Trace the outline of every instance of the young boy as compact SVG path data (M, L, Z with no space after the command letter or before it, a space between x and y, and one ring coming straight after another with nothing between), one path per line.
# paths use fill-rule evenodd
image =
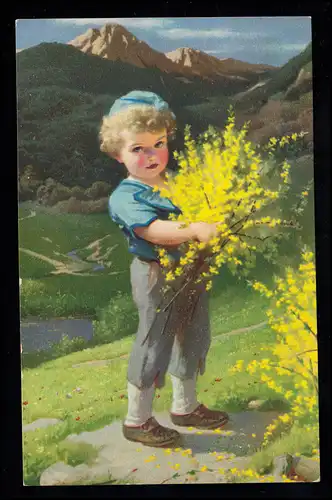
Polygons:
M164 175L168 160L168 139L173 137L176 124L174 115L170 110L167 103L154 93L143 91L132 91L114 102L108 116L104 117L100 132L101 150L125 165L128 175L111 194L109 201L109 212L113 220L122 230L128 241L129 250L134 256L130 269L133 298L139 311L139 324L128 367L128 412L123 425L123 434L127 439L151 446L163 446L175 444L181 436L177 431L161 426L152 415L152 406L155 388L164 386L166 370L170 373L173 387L173 400L170 417L174 425L211 429L220 427L228 421L228 415L224 412L210 410L198 402L196 396L196 380L198 372L204 374L206 357L210 344L210 336L207 292L201 291L191 319L185 326L182 342L175 333L182 313L173 308L156 316L161 297L161 290L164 284L164 278L158 263L157 246L165 248L176 263L180 256L179 245L191 240L206 242L216 235L216 225L205 223L192 223L188 228L182 228L179 222L167 220L170 213L180 214L180 210L169 199L160 197L160 193L152 190L154 186L160 187L164 186Z

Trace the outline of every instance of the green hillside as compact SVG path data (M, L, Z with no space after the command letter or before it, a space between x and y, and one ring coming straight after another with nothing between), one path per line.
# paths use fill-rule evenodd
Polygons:
M247 94L245 87L249 84L235 80L231 83L213 82L193 77L190 83L186 83L173 74L167 74L157 69L141 68L118 61L109 61L96 56L85 54L71 46L58 43L44 43L17 53L18 129L18 152L20 179L26 165L32 165L41 182L49 178L68 186L79 185L86 188L97 180L104 181L115 187L125 174L124 168L99 151L98 133L101 120L116 98L135 88L156 92L168 101L177 118L178 132L176 138L170 145L171 151L183 148L183 132L186 124L190 124L193 136L204 131L210 125L223 128L229 104L235 102L235 110L241 120L241 113L249 112L255 116L266 101L284 93L295 80L301 68L309 68L311 60L311 44L301 53L279 69L274 70L272 76L266 83ZM175 162L171 158L169 168L176 168ZM280 124L286 120L278 117Z
M258 87L248 92L242 92L234 99L237 109L255 107L256 109L266 103L270 97L275 94L284 93L296 79L301 69L310 67L310 64L312 60L312 43L310 42L306 48L300 53L292 58L279 69L273 72L272 76L267 80L265 84Z
M40 173L42 180L50 177L67 185L79 184L86 187L96 180L103 180L116 185L123 172L117 163L99 151L98 136L99 125L103 115L107 112L115 99L134 88L154 91L167 100L177 116L179 132L173 146L177 150L183 143L183 129L187 122L193 126L193 133L200 133L206 127L205 102L208 106L211 98L223 97L240 90L244 83L233 85L214 84L194 77L189 84L179 80L173 75L168 75L157 69L144 69L117 61L115 62L85 54L71 46L58 43L43 43L17 54L18 126L18 148L20 174L26 165L32 164ZM204 106L201 110L189 108L198 105Z

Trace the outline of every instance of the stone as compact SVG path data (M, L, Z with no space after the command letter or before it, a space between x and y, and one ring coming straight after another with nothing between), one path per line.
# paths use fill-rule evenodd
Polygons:
M289 476L292 467L293 459L292 455L288 454L286 454L274 458L272 464L273 470L273 474L276 480L278 481L282 480L282 475Z
M40 486L51 486L63 484L70 484L73 479L74 473L74 468L68 465L63 462L59 462L54 464L48 468L41 474L40 481Z
M299 478L303 478L304 481L309 482L316 482L320 480L320 461L309 458L307 457L302 456L298 457L293 457L292 470Z
M264 412L265 411L287 411L289 408L287 404L287 403L282 400L274 399L276 400L261 400L257 399L259 400L252 400L248 402L247 408L250 410L255 410Z
M40 480L40 485L43 486L77 485L92 484L99 484L107 482L111 480L111 472L109 464L104 463L102 464L93 464L91 467L85 464L81 464L75 467L70 466L62 462L58 462L47 469L42 474Z
M55 425L62 422L62 420L53 418L41 418L29 424L22 426L22 431L24 432L33 431L40 428L45 428L49 426Z
M264 401L266 400L253 400L248 403L248 409L253 410L251 409L258 410L262 407L263 407L266 402Z

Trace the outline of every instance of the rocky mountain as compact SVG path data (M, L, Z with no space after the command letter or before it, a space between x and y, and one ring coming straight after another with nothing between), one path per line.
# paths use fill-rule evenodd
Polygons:
M165 54L153 49L146 43L138 39L124 27L118 24L107 24L100 29L94 28L89 30L68 43L85 53L95 55L109 60L125 62L143 68L157 68L163 72L182 75L182 80L190 84L190 77L197 76L204 79L231 82L235 80L241 80L245 83L251 83L258 80L261 75L269 75L277 68L267 65L251 64L229 58L221 60L202 51L184 47Z
M84 34L80 35L68 43L85 53L96 55L105 59L125 62L143 68L157 68L166 73L173 72L177 73L177 66L164 54L153 49L146 43L136 38L135 36L122 26L117 24L107 24L100 29L95 28L87 30Z
M194 74L203 77L223 77L227 76L234 79L250 80L261 75L267 75L277 69L273 66L260 64L251 64L230 58L222 59L212 56L202 51L193 49L188 47L183 47L167 53L166 56L176 64L180 71L186 72L188 74Z
M287 100L296 99L301 95L312 90L312 70L311 66L312 60L312 45L310 42L305 49L271 74L267 79L263 78L261 82L238 94L234 98L241 107L248 108L252 107L256 109L265 104L273 95Z
M116 186L123 173L115 160L108 158L99 151L98 134L100 122L116 98L135 88L156 92L167 101L177 117L178 132L171 148L180 150L183 146L183 134L185 125L190 124L193 136L204 131L210 125L220 128L224 127L229 105L234 105L238 121L250 119L254 142L260 143L270 136L277 136L303 130L311 132L305 136L311 142L312 117L311 66L311 49L290 60L287 64L267 75L262 68L230 59L220 60L202 53L182 50L172 56L174 60L163 54L152 63L153 50L136 40L137 47L141 47L141 66L121 59L123 52L119 50L119 60L110 60L105 46L104 58L91 52L92 47L85 46L85 52L70 44L54 43L44 43L20 51L16 54L18 123L18 153L19 173L28 165L32 165L38 172L41 180L51 177L62 184L70 186L78 184L85 188L98 179ZM191 73L164 71L157 66L157 62L165 59L168 64L188 68ZM202 78L201 74L211 72L212 60L215 74L220 70L220 64L224 64L223 75L218 81L209 77ZM248 74L256 72L255 80L249 81ZM198 74L198 61L201 60L201 73ZM176 168L172 158L170 168ZM243 102L238 97L242 95L246 97ZM135 53L129 51L129 41L127 55Z

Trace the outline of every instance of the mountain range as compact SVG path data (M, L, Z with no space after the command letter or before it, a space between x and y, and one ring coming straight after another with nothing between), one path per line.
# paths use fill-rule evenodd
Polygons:
M170 73L186 76L184 77L198 76L202 78L211 80L240 79L251 82L260 76L270 74L276 67L260 64L252 64L232 59L220 59L189 47L182 47L167 53L156 51L145 42L138 39L124 27L118 24L107 24L100 29L94 28L88 30L68 43L87 54L96 55L105 59L125 62L143 68L157 68L165 73Z
M264 141L268 134L275 135L312 128L312 89L311 44L303 51L280 68L243 62L229 58L221 59L191 48L180 48L164 54L153 49L119 25L107 25L102 28L90 30L68 43L43 43L17 52L18 155L19 173L28 165L32 165L43 179L50 177L66 185L79 184L87 188L94 180L104 180L115 185L125 173L116 162L100 152L98 142L98 129L103 115L107 113L116 98L134 89L149 90L157 93L169 103L177 118L178 134L171 148L182 149L184 125L191 124L193 136L203 131L210 125L223 129L227 115L227 110L230 104L234 106L238 123L252 119L252 133L255 141ZM175 169L175 162L171 160L170 167Z

